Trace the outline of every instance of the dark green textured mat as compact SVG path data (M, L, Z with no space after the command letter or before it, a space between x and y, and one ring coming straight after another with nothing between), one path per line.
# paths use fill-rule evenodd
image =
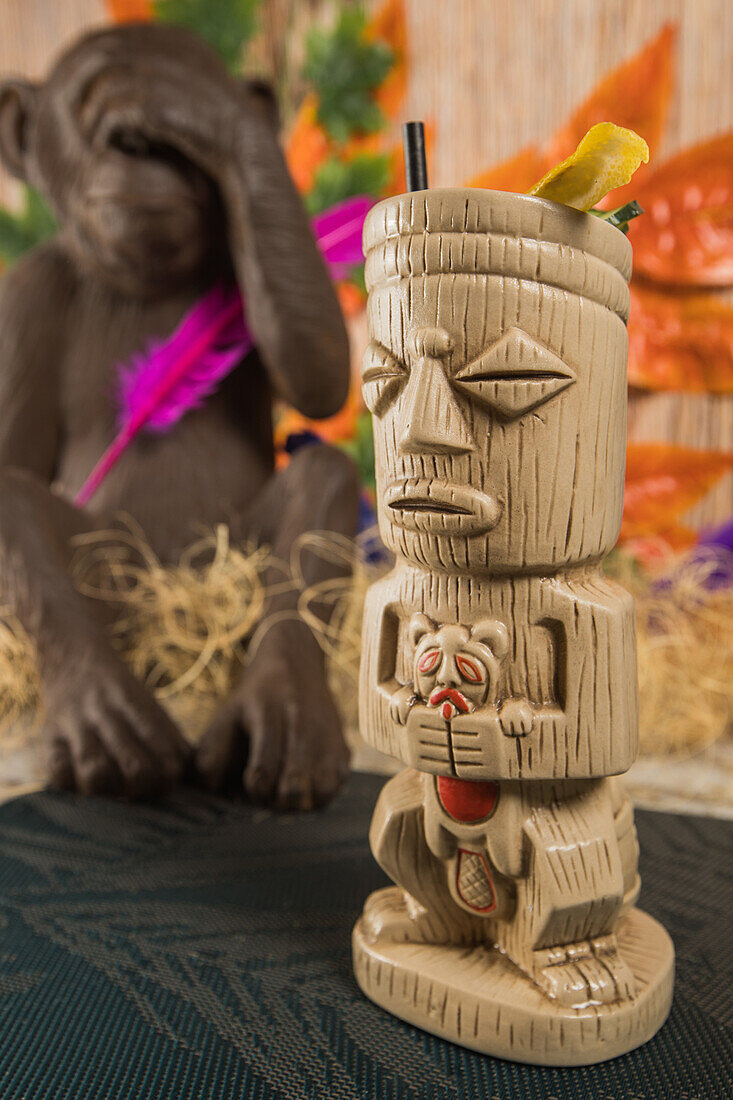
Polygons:
M381 779L356 775L337 803L323 815L277 818L239 804L186 792L155 808L45 794L28 796L0 808L0 1096L5 1100L224 1100L284 1098L338 1100L565 1100L730 1100L733 1096L731 1058L733 951L731 920L733 825L714 820L645 813L637 814L642 851L642 904L671 930L679 958L673 1014L661 1033L641 1050L600 1066L570 1070L536 1069L482 1057L435 1039L390 1017L361 996L350 971L350 930L368 892L384 882L367 849L367 829Z

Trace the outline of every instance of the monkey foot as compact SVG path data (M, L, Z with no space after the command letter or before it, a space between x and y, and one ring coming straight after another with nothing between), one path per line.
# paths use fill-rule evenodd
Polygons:
M371 943L385 942L398 943L413 942L420 943L444 943L446 939L445 929L440 927L430 916L427 910L401 888L394 885L372 893L367 900L362 916L362 924L364 935Z
M534 953L531 977L547 996L568 1007L608 1004L633 998L636 991L636 982L632 971L619 953L615 936L609 935Z

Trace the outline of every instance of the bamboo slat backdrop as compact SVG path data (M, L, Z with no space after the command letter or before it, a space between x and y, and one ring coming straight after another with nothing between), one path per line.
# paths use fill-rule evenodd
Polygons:
M410 79L404 116L430 119L434 128L431 184L447 186L461 184L479 171L506 158L530 142L544 143L607 71L639 50L668 20L678 23L677 80L661 158L733 126L733 2L724 0L405 0L409 27ZM82 31L108 21L105 0L0 0L0 71L42 76L53 56ZM631 397L630 432L632 439L672 441L692 447L729 449L733 444L733 396L649 394ZM263 0L259 33L250 48L250 66L274 76L289 100L298 91L297 75L304 34L311 23L331 19L339 0ZM727 477L685 517L693 526L711 525L733 514L733 475ZM12 187L0 177L0 201L12 201Z

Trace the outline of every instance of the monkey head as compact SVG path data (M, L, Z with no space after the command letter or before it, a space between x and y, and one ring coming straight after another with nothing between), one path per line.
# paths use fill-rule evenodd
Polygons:
M220 194L210 172L195 160L182 140L195 117L200 130L223 131L225 119L261 97L263 87L234 80L207 44L181 28L153 24L118 27L89 35L63 54L44 83L35 84L13 79L0 87L0 157L10 172L34 186L47 200L77 261L88 272L132 296L153 296L190 281L218 250L224 251L224 219ZM226 133L219 134L221 148L226 150Z
M467 713L486 703L495 703L498 698L500 669L510 647L506 627L497 620L482 620L470 628L457 624L448 624L438 627L426 615L418 613L411 620L409 632L414 651L414 669L413 680L416 694L426 701L430 706L439 707L444 718L449 719L460 713Z

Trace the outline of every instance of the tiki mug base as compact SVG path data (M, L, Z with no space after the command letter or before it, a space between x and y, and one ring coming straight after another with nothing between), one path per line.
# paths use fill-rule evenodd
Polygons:
M495 1057L539 1065L567 1066L593 1064L625 1054L649 1040L665 1021L671 1005L674 973L674 952L670 938L661 925L639 909L633 909L618 923L618 949L631 969L637 986L634 998L618 1003L567 1008L546 997L500 950L487 945L467 946L397 941L388 937L371 943L366 937L363 918L356 924L352 939L354 972L360 988L373 1002L404 1020L449 1041ZM368 903L392 907L396 918L404 905L399 888L386 888L379 900L373 894Z
M371 999L401 1018L452 1041L498 1057L549 1065L589 1064L623 1054L649 1039L664 1021L670 1008L674 967L674 947L661 925L634 907L639 893L638 846L630 800L616 779L521 782L499 780L469 781L405 768L384 785L369 829L372 855L396 885L370 895L353 935L353 961L358 984Z

